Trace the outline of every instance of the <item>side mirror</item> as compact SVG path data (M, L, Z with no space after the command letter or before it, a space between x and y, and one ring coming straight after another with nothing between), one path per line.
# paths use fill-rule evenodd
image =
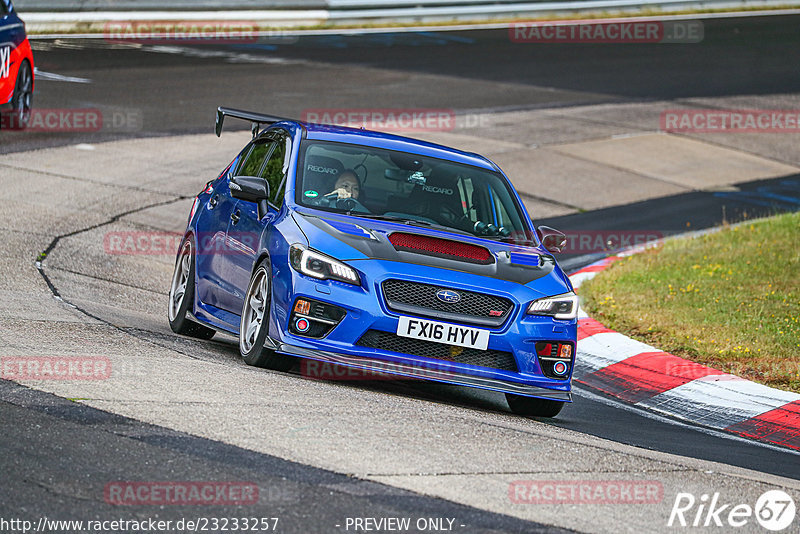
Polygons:
M270 190L269 184L266 179L252 176L235 176L230 179L229 188L233 197L242 200L256 203L258 207L258 217L260 221L268 212L268 201Z
M536 229L536 233L544 248L550 252L554 253L558 253L562 252L566 245L567 239L565 234L557 230L547 226L541 226Z

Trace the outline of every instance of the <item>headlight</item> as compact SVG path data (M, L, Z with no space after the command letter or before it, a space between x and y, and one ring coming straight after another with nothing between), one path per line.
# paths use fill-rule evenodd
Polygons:
M574 292L538 299L530 303L526 313L533 315L544 315L553 317L557 319L567 320L576 319L578 311L578 296Z
M291 266L297 271L303 274L319 279L326 279L335 280L356 285L360 285L360 278L355 270L341 262L331 257L315 251L299 244L295 244L290 247L289 256Z

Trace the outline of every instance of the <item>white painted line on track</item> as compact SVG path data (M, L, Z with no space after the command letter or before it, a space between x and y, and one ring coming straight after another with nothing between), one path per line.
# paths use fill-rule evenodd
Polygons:
M744 443L772 450L800 456L800 451L784 448L761 441L744 438L734 434L701 426L683 422L657 414L645 409L639 408L634 405L613 400L591 392L583 388L573 384L572 392L577 395L592 401L601 403L608 406L626 411L663 423L690 429L709 435L716 437Z
M66 76L39 70L36 66L34 69L34 76L37 81L45 80L50 81L54 81L87 84L92 83L92 79L85 78Z
M272 56L215 50L206 50L184 46L151 45L153 46L144 46L140 49L147 52L178 55L182 55L187 57L206 58L220 58L230 63L245 63L278 64L284 65L295 64L304 64L308 62L303 59L292 59Z
M656 352L661 352L660 350L616 332L601 332L582 339L578 342L578 355L584 359L583 362L599 369L643 353Z
M711 375L691 381L639 402L638 405L660 412L691 420L699 424L720 428L726 428L796 401L800 396L736 377L736 380L713 380L721 375Z

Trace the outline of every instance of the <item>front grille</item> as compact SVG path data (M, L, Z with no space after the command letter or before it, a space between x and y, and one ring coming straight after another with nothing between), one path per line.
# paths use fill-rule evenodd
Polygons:
M501 297L475 292L459 290L453 290L461 296L459 302L442 302L436 295L439 290L450 289L441 286L398 280L388 280L383 282L382 287L388 308L396 312L407 313L423 316L485 326L501 326L513 309L513 303L508 299Z
M381 350L440 360L513 372L519 372L512 353L494 350L481 350L450 345L399 336L393 333L375 330L368 330L358 341L355 345Z

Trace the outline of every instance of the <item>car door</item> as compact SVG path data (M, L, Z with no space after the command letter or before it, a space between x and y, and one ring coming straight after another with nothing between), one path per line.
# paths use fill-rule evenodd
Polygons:
M233 288L233 304L237 313L241 312L244 298L259 250L262 233L271 233L272 225L282 205L286 185L287 173L291 156L291 137L287 132L281 130L268 133L269 151L263 164L256 174L251 175L265 178L270 186L269 210L265 217L259 221L256 203L241 200L236 204L228 229L227 242L231 252L227 259L230 263L230 281ZM264 241L269 243L269 234Z
M231 177L248 172L253 168L259 170L270 148L254 141L247 145L240 155L237 162L231 166L228 172L213 184L214 190L198 217L196 238L197 244L196 264L197 268L197 296L201 302L230 312L239 313L233 306L233 295L235 291L231 283L231 265L229 259L231 251L226 238L227 231L233 212L238 200L231 196L229 185Z

